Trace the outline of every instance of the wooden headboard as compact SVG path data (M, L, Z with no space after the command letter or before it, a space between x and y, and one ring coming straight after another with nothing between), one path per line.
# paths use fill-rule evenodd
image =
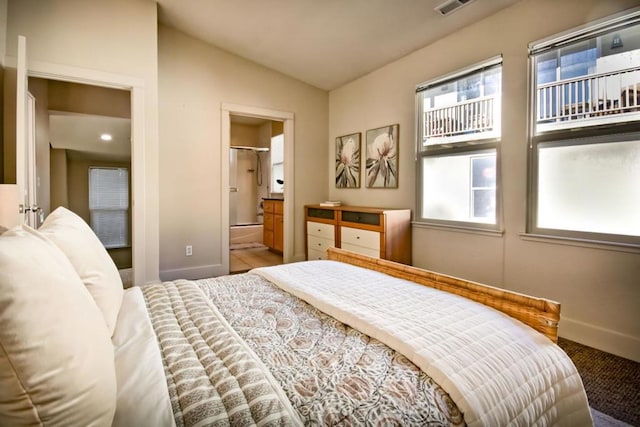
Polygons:
M373 258L336 248L327 248L328 259L350 264L381 272L396 277L465 297L498 310L528 325L557 343L558 335L558 325L560 317L560 303L551 300L529 296L515 292L457 278L422 269L385 260Z

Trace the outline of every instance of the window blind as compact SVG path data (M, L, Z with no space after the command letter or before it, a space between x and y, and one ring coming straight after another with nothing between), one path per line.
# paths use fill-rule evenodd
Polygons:
M106 248L124 247L128 245L128 220L129 198L129 179L128 168L109 168L89 167L89 203L91 227Z

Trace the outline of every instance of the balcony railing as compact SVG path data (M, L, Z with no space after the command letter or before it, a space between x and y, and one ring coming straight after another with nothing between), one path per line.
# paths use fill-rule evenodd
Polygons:
M467 139L479 139L489 137L499 129L499 123L500 112L494 95L465 101L446 107L429 109L424 112L424 140L427 145L443 142L444 138L448 143Z
M619 71L595 74L582 77L562 80L557 82L542 84L537 87L536 106L536 113L537 131L552 130L636 120L640 119L640 66Z

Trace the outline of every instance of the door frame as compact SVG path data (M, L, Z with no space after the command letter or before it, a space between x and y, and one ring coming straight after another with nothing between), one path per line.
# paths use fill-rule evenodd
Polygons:
M147 262L146 250L147 238L145 231L146 213L146 190L145 121L145 94L144 79L130 76L66 65L37 61L26 60L26 66L27 76L110 88L126 90L130 91L131 113L131 139L132 215L132 258L133 284L144 284L153 278L146 278ZM5 67L16 67L18 59L14 57L5 57Z
M268 120L282 121L284 132L284 183L284 203L283 262L287 263L292 261L294 250L294 190L294 113L270 109L235 104L223 103L221 107L221 186L222 203L221 222L221 229L222 233L221 244L222 264L225 274L229 274L229 161L231 122L231 116L235 115L260 118Z

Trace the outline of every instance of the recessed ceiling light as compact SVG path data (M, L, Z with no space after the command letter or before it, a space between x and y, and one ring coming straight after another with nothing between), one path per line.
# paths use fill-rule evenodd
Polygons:
M100 139L103 141L111 141L112 139L112 135L110 134L104 133L100 135Z

